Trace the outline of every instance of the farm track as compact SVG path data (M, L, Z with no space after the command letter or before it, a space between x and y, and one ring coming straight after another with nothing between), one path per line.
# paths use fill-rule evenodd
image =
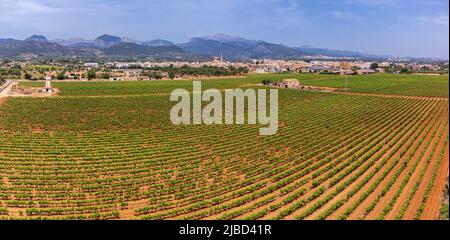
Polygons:
M349 95L358 96L379 97L401 99L428 100L447 101L450 99L447 97L440 97L420 96L416 96L396 94L371 93L360 92L342 91L338 90L336 91L325 92L328 94L332 94ZM119 94L121 95L113 94L91 95L66 95L58 96L58 98L68 99L87 98L113 98L136 97L140 97L163 96L167 96L171 95L171 92L167 92L165 93L147 93L125 94ZM238 87L247 87L251 86L255 87L259 86L256 84L243 84ZM219 89L219 91L223 93L226 89ZM193 91L188 91L189 95L193 93ZM30 97L28 96L22 96L18 95L17 97Z
M393 98L409 99L422 100L431 100L444 101L448 101L449 99L450 98L442 97L438 97L418 96L403 95L397 94L390 94L372 93L354 92L338 91L334 91L330 93L337 94L347 95L364 96L378 97Z
M15 82L15 81L8 80L2 85L0 85L0 97L5 96L6 96L7 92L11 89L12 84L16 83Z

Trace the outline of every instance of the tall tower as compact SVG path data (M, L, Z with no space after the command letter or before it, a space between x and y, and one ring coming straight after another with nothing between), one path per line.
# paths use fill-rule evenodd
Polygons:
M51 82L52 78L50 77L46 77L45 80L45 86L42 92L45 93L53 93L54 91L51 86Z
M222 62L224 62L223 53L221 53L220 60Z

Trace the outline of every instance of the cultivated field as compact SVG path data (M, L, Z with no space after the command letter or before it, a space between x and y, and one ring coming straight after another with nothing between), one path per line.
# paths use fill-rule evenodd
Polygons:
M0 100L0 217L8 219L26 218L79 219L438 219L442 195L449 173L449 129L448 76L377 75L344 77L321 75L251 75L247 78L210 80L203 82L202 88L263 88L258 85L264 79L298 78L305 85L336 87L339 92L321 93L284 89L279 91L279 132L272 136L259 136L259 125L205 125L175 126L170 122L169 113L174 103L169 101L170 92L177 88L193 89L191 81L104 82L53 83L61 91L57 97L43 98L16 97ZM22 82L20 86L43 86L42 82Z

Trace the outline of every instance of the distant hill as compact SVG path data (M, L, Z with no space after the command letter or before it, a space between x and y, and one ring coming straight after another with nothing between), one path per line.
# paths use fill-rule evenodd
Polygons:
M89 46L94 47L95 45L93 40L88 40L77 38L72 39L64 40L66 39L60 39L50 40L50 42L51 42L57 43L63 46L71 47L75 47L80 46L78 47L85 46Z
M256 43L257 41L245 39L245 38L233 36L228 35L219 33L211 36L207 36L199 37L201 39L207 40L211 40L225 43L229 42L233 42L250 43Z
M176 46L154 46L156 47L142 45L134 43L126 42L122 42L114 45L108 48L103 50L104 55L121 56L142 56L165 55L174 55L185 52L182 49Z
M19 40L15 40L9 39L4 41L0 41L0 56L16 56L30 54L41 56L49 56L72 55L84 55L89 53L80 49L74 49L63 46L59 44L45 41L43 41L43 38L29 38L23 41Z
M8 43L17 42L21 40L16 40L11 38L1 39L0 37L0 44L4 44Z
M44 36L34 35L24 40L6 39L0 39L0 56L10 56L33 55L46 57L59 56L98 56L103 55L110 56L131 57L138 56L142 57L149 56L174 56L185 51L175 45L169 46L148 46L127 42L122 42L120 38L109 35L103 35L97 38L93 41L77 39L67 40L61 40L47 41Z
M143 42L138 40L126 37L122 37L121 40L123 42L129 42L138 44L142 44Z
M291 47L281 44L267 43L269 42L250 40L239 37L235 37L222 34L215 34L217 35L200 37L191 39L189 42L178 45L190 53L214 56L218 56L223 55L225 59L232 60L243 60L263 58L286 59L292 59L301 58L306 56L327 57L342 57L365 58L375 58L386 57L370 54L366 54L357 52L326 49L320 48L309 48L305 47L301 48L295 47Z
M108 48L116 44L121 42L123 40L119 37L114 36L106 34L105 34L96 38L94 41L95 46L102 48Z
M219 56L223 55L224 58L229 59L242 59L246 58L246 50L252 46L245 43L235 42L219 42L219 41L202 38L194 38L189 42L178 45L186 51L195 54L211 56Z
M291 48L284 45L279 44L275 44L264 42L259 42L255 44L255 45L251 50L251 58L275 58L279 59L284 58L298 58L304 56L304 53L294 48Z
M381 58L385 57L387 58L391 56L378 55L361 53L359 52L350 51L338 50L319 48L307 47L295 47L294 49L298 50L309 56L321 56L340 57L344 57L365 58Z
M245 60L259 58L299 58L302 56L302 52L293 48L278 44L274 44L260 41L240 40L237 41L228 39L224 41L212 40L212 38L207 38L203 37L201 38L193 38L189 43L180 44L180 46L187 51L197 54L216 56L222 55L225 59L234 60Z
M172 42L165 40L160 39L156 39L154 40L142 42L143 45L150 46L174 46L176 45Z
M45 36L39 35L33 35L28 38L24 40L27 41L36 41L43 42L47 42L47 38Z
M17 40L9 38L0 39L0 56L19 56L25 54L32 54L40 56L57 56L61 55L82 56L88 55L93 56L150 57L182 57L185 59L193 59L217 57L222 55L227 60L247 60L264 58L283 59L298 59L306 57L340 57L363 58L388 58L391 56L381 56L350 51L335 50L331 49L306 47L294 47L262 41L250 40L240 37L231 36L224 34L218 34L211 36L206 36L193 38L188 42L179 44L175 44L167 40L159 39L147 41L141 41L128 38L104 34L93 40L76 39L78 38L66 40L62 39L52 40L47 40L46 36L38 35L34 35L24 40Z

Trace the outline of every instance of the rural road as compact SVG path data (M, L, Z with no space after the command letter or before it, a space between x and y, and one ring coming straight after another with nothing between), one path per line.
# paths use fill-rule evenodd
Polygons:
M10 91L12 86L15 81L11 80L7 80L4 84L0 86L0 97L6 97L9 92Z

